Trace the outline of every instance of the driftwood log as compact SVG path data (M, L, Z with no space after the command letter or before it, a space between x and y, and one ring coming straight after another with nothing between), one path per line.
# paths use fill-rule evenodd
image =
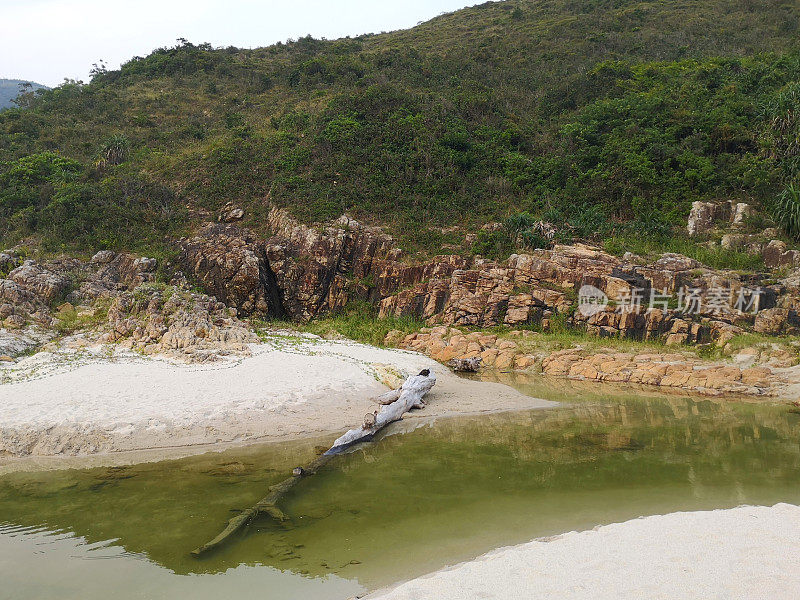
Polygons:
M403 414L414 408L422 408L426 405L423 398L432 388L436 382L436 377L430 370L426 369L417 375L409 377L401 386L376 398L381 407L373 413L368 413L361 427L349 431L335 441L331 448L307 466L294 468L292 476L270 487L268 494L252 507L231 518L223 531L210 541L192 551L192 555L198 557L222 545L232 536L244 528L260 515L267 515L281 522L289 519L278 506L278 502L303 478L314 474L322 467L344 451L357 443L369 441L384 427L402 418Z
M414 408L422 408L426 405L423 398L430 390L436 382L436 376L426 368L418 375L410 377L403 383L401 387L381 395L376 399L382 406L377 412L367 416L361 427L349 431L335 441L332 447L324 455L337 454L357 443L371 440L376 433L391 423L400 419L403 414Z

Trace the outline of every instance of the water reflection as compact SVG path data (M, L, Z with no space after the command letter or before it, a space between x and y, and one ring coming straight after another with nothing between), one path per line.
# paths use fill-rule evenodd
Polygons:
M89 543L114 539L116 551L147 558L152 568L177 574L220 574L212 577L233 582L246 564L267 582L284 582L260 586L260 597L287 598L287 588L306 598L304 586L323 585L329 598L347 598L363 587L372 588L422 574L498 547L560 532L657 513L800 500L800 416L784 406L720 401L679 395L655 396L631 389L602 388L603 392L533 379L511 381L529 393L550 399L568 399L574 404L554 409L441 420L406 434L389 436L342 458L302 484L284 505L292 520L284 526L261 520L234 544L202 561L191 558L187 552L214 535L235 508L250 506L295 465L311 459L320 440L248 448L166 462L123 467L40 473L13 473L0 478L0 519L15 525L73 532ZM9 552L9 534L0 532L0 557ZM43 562L42 574L58 568L56 560ZM122 597L141 597L134 583Z

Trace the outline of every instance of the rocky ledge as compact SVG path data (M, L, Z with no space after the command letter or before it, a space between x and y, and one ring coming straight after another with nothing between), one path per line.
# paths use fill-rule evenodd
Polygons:
M591 381L639 384L676 388L706 395L735 394L753 396L773 396L789 381L782 368L793 364L782 350L775 350L774 356L760 356L756 349L745 349L737 359L741 365L725 363L710 363L684 353L649 352L637 354L604 349L591 352L579 347L552 352L530 350L533 342L542 335L531 331L512 331L507 338L482 332L464 332L458 328L437 327L424 329L418 333L406 335L399 331L390 332L386 339L387 343L426 354L438 361L446 363L456 359L480 358L482 365L501 370L526 370L552 376ZM754 364L761 358L772 361L772 366Z
M769 394L776 377L759 377L746 369L721 367L712 372L693 359L677 360L674 354L644 354L601 359L606 368L598 369L594 358L578 351L553 360L527 352L512 336L499 338L480 332L461 334L462 330L507 326L520 338L565 325L601 337L657 341L676 349L685 344L706 344L732 354L732 340L744 331L777 336L800 332L800 274L781 271L751 273L712 269L688 257L669 253L648 259L628 253L621 258L584 243L558 244L494 262L475 255L443 254L424 261L411 261L380 228L368 226L346 216L314 228L295 221L287 212L273 207L268 216L269 235L262 236L236 225L240 212L231 204L217 221L200 227L193 236L174 241L179 253L177 264L161 270L155 259L102 250L88 261L66 258L35 261L15 251L0 252L0 356L6 360L53 335L82 330L82 336L68 336L60 342L76 345L113 342L146 354L165 354L185 361L207 361L226 354L247 354L256 337L244 317L284 318L302 322L342 309L354 300L370 303L381 317L413 317L437 328L396 342L444 361L480 355L484 364L500 368L529 369L538 364L542 372L598 380L645 382L698 390ZM584 287L597 291L604 301L586 311L579 301ZM697 301L690 310L685 293L690 289ZM208 293L196 292L184 274ZM657 306L646 304L648 299L660 298ZM690 373L684 383L677 372Z

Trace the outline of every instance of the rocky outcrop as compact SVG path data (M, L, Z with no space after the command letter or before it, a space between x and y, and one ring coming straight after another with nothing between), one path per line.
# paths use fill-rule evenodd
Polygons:
M743 202L738 203L732 203L731 218L731 223L734 225L743 225L746 219L754 214L754 210L752 206Z
M558 245L549 250L538 250L531 254L514 255L503 265L478 260L468 269L458 269L448 278L433 278L380 301L380 316L417 316L432 324L486 327L500 325L516 326L538 324L545 329L556 314L564 315L568 323L602 337L624 337L638 339L662 339L671 344L716 341L724 344L741 331L740 325L752 322L752 315L735 308L740 292L759 309L774 304L774 294L766 290L751 299L748 289L758 287L736 273L715 271L705 268L694 260L677 254L665 254L652 264L643 264L637 257L629 256L622 260L593 247L578 244L570 246ZM584 286L590 286L604 294L610 304L586 312L574 311L576 294ZM682 295L689 287L697 294L693 307ZM683 306L673 306L680 298ZM724 298L711 298L722 293Z
M735 227L743 224L746 218L752 214L752 208L748 203L730 201L726 202L710 202L696 201L692 203L687 223L687 231L690 236L698 236L710 232L714 227L716 223L722 221Z
M269 225L273 235L265 239L259 239L248 231L229 225L206 225L194 237L180 240L181 262L186 271L212 293L244 314L260 313L269 316L305 321L344 306L351 300L379 301L403 288L431 278L450 274L458 268L466 266L466 260L456 256L443 256L425 264L409 265L401 261L402 252L395 246L393 239L377 228L366 226L345 216L325 227L310 227L299 223L282 210L274 209L269 213Z
M592 381L642 384L681 389L707 395L736 394L759 396L770 395L773 373L768 367L741 368L735 365L719 364L709 364L677 354L650 353L640 354L613 352L588 353L580 349L568 349L551 354L542 360L542 373L549 375Z
M752 314L734 308L737 296L745 288L759 287L758 279L731 271L714 271L687 257L667 252L651 263L629 254L622 259L586 244L563 245L512 256L506 261L495 262L476 257L442 255L413 265L406 262L390 236L345 216L324 226L312 227L298 223L284 210L272 209L269 214L270 237L262 238L232 225L212 224L203 227L194 237L180 240L181 262L187 273L211 293L244 315L255 314L306 321L359 300L377 305L380 317L415 317L432 324L476 327L546 325L557 316L598 335L663 340L673 344L729 339L742 325L752 324ZM610 306L591 315L574 313L578 290L587 285L606 295ZM694 288L707 303L691 308L671 305L662 298L662 305L648 311L651 295L675 296L685 288ZM761 309L774 306L778 291L767 289L749 306ZM630 312L617 309L637 295L642 298ZM727 296L711 305L711 292Z
M529 331L512 331L507 338L483 332L465 333L458 328L436 327L422 330L418 333L402 336L397 332L390 332L387 341L408 349L422 352L441 362L479 359L483 365L502 370L523 370L539 372L548 375L588 381L628 383L678 388L706 395L737 394L756 396L772 395L775 384L782 383L782 377L766 366L740 366L722 363L712 364L678 353L642 353L638 354L605 350L590 352L578 347L553 352L527 350L542 335Z
M10 272L7 278L35 296L42 304L47 305L64 295L69 287L69 281L61 275L42 268L32 260L26 260L23 264Z
M213 295L243 315L248 315L256 312L279 317L283 315L281 298L262 245L251 233L229 225L211 224L202 228L196 237L178 241L182 253L181 260L186 269Z
M235 317L235 313L213 297L167 287L141 286L130 292L124 292L115 298L108 310L106 321L99 329L106 331L96 338L98 342L118 342L120 346L129 348L148 355L157 354L169 356L190 362L206 362L228 354L249 354L248 344L258 342L258 338L247 326Z
M0 276L7 275L10 271L19 266L22 262L22 258L17 253L11 252L0 252Z
M155 274L157 267L156 259L136 256L126 253L120 253L116 254L110 251L101 251L92 257L90 264L99 267L95 273L90 273L87 280L97 282L101 286L113 285L115 289L126 289L130 290L142 284L155 281Z
M525 355L518 343L509 339L503 339L494 334L483 332L465 332L458 328L441 326L432 328L423 328L419 332L400 337L399 332L389 332L386 341L407 349L421 352L442 363L448 363L453 360L463 360L479 358L483 366L499 369L526 369L536 364L538 357ZM521 340L536 335L532 331L516 332Z
M800 266L800 251L789 249L785 242L778 240L771 240L764 248L762 252L762 256L764 260L765 266L772 268L787 267L796 267Z
M367 279L377 268L377 263L393 263L400 257L400 251L395 248L392 238L384 234L378 229L365 226L345 216L327 227L314 228L303 225L292 219L286 211L274 209L269 214L269 225L274 235L265 242L265 253L283 300L283 309L290 318L306 321L320 314L343 307L350 299L365 299L385 282L372 282Z
M713 227L714 222L720 219L729 207L728 205L717 203L696 201L692 203L690 214L688 218L687 231L690 236L696 236L710 231Z
M19 329L0 328L0 362L4 362L9 363L14 362L14 357L27 352L42 345L54 337L54 331L34 326L30 326Z
M696 284L702 287L704 273L700 269L702 265L697 261L685 256L673 253L665 253L651 265L638 265L633 269L651 283L648 287L656 290L672 294L682 287Z
M589 333L598 337L613 338L623 338L643 340L660 340L669 346L714 342L717 346L722 347L737 335L743 333L742 328L727 322L706 317L701 317L696 319L678 312L673 312L660 309L644 310L637 312L621 312L612 308L607 308L587 316L579 312L573 316L572 323L584 329Z
M772 308L759 312L756 316L753 330L758 333L770 335L797 334L800 329L800 319L795 311L785 308Z
M573 246L556 245L552 250L540 250L533 254L512 255L504 265L478 259L468 268L456 268L448 278L442 277L442 273L433 273L433 277L380 302L379 313L381 317L414 315L429 321L448 325L489 327L503 324L518 325L539 322L556 314L568 312L574 301L574 290L585 284L594 286L606 293L612 299L617 299L630 292L633 285L621 277L620 260L593 247L578 244Z
M241 207L235 206L233 203L229 202L219 212L217 216L217 221L224 223L231 223L242 220L244 218L245 212Z
M184 287L154 283L157 263L154 259L102 250L87 263L72 258L41 262L26 260L10 271L7 279L0 280L0 354L10 358L52 338L57 330L68 335L62 343L76 346L114 341L145 354L165 354L188 362L204 362L226 354L248 354L247 344L256 342L257 338L249 327L235 317L235 312L213 297L193 292ZM71 330L83 330L80 336L70 337Z
M558 310L567 310L571 303L565 293L544 287L535 287L527 283L518 284L515 270L489 263L478 262L473 269L456 269L447 277L445 268L433 278L418 284L397 294L383 299L379 306L379 316L414 316L437 323L462 326L488 327L503 324L516 324L536 322Z
M7 330L16 330L31 322L47 329L53 325L50 309L55 302L64 298L69 291L70 285L68 278L56 271L48 270L31 260L25 260L22 264L9 272L6 279L0 279L0 325Z

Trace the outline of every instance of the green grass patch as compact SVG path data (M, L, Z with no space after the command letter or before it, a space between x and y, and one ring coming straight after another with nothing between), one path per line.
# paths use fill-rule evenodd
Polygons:
M94 306L91 313L80 313L76 307L69 305L55 312L56 323L54 328L60 337L67 336L79 331L91 329L106 321L111 300L100 300Z
M669 252L683 255L694 259L707 266L714 269L751 270L759 270L764 268L763 258L759 255L738 250L731 250L716 246L710 247L682 235L666 238L651 238L636 236L615 237L604 242L604 248L607 252L620 256L626 252L632 252L648 259L652 259L660 254Z
M282 321L270 321L266 322L251 319L251 323L258 330L281 328L295 330L318 335L325 338L342 337L380 347L385 346L385 339L388 333L393 330L399 330L405 333L413 333L425 326L424 322L418 319L409 317L390 317L382 319L378 319L376 308L366 302L355 302L349 304L340 312L319 318L309 323L301 324Z

